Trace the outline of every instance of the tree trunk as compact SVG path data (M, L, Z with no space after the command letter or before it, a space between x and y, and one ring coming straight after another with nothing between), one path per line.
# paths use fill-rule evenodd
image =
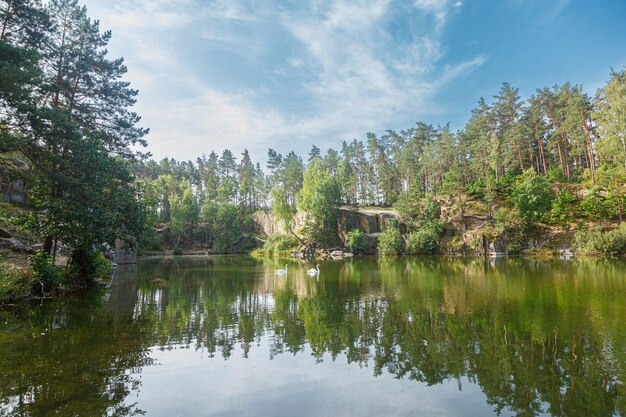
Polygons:
M0 41L4 41L4 39L6 32L7 26L12 14L13 13L11 9L13 1L14 0L8 0L7 5L7 9L5 18L3 23L2 30L0 36Z

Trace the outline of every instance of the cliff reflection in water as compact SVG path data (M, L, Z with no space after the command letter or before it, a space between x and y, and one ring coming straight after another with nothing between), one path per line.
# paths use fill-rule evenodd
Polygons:
M414 258L386 259L369 258L322 264L320 278L306 277L304 266L290 262L288 277L275 277L274 270L285 265L283 260L234 257L189 259L149 259L135 268L121 269L108 293L68 302L53 301L42 306L1 312L0 343L0 415L130 415L141 412L131 399L141 401L142 373L153 363L154 351L182 348L207 352L213 361L260 352L269 360L283 355L312 356L311 364L330 359L370 368L373 377L385 374L431 387L457 380L459 385L478 384L493 411L518 415L593 416L626 415L625 390L626 370L626 262L603 260L545 261L512 259L497 261Z
M625 415L624 386L626 379L626 268L623 262L606 260L544 261L516 259L486 262L482 260L400 259L369 259L323 265L320 280L306 276L302 267L292 264L288 278L276 277L272 270L282 266L280 262L266 259L260 262L246 258L215 258L187 265L167 260L145 265L140 278L134 316L150 320L155 343L162 347L183 344L205 349L211 354L228 358L236 345L240 345L245 355L256 346L261 347L261 336L271 335L270 357L285 352L298 353L308 345L319 361L327 352L334 358L343 353L349 362L372 366L374 375L384 372L433 385L465 376L480 386L496 412L507 407L522 415L533 415L542 410L554 415Z

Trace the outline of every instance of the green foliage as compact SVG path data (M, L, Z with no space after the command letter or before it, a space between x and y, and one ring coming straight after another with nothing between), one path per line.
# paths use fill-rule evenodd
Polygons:
M358 229L353 229L347 233L346 245L349 250L353 253L357 254L358 253L362 253L366 250L367 246L367 242L366 242L364 234Z
M103 254L91 248L79 248L73 250L70 258L70 262L64 273L67 283L79 288L92 286L94 278L102 278L111 274L112 270L110 261L105 258Z
M600 228L580 229L575 234L573 244L576 251L581 254L586 255L621 255L626 254L626 222L620 224L619 228L608 231L604 231Z
M478 178L467 185L465 191L470 198L478 200L483 200L485 197L487 192L485 178Z
M175 194L171 194L169 198L170 216L170 228L174 236L178 237L178 242L180 242L180 237L184 234L185 228L185 214L184 209L179 199Z
M402 220L413 229L418 229L424 227L430 227L438 224L439 212L439 207L433 195L429 193L423 197L412 200L411 193L405 194L400 197L395 207L399 213Z
M619 207L624 207L625 200L623 196L619 195L612 195L604 196L597 192L594 192L584 197L579 207L584 216L590 219L604 219L615 218L618 214Z
M534 170L530 169L523 172L513 187L511 201L513 205L519 212L522 218L527 222L537 221L542 219L545 213L551 209L552 196L549 182L545 177L537 175Z
M498 237L502 243L506 246L508 252L513 254L519 252L522 248L527 230L527 223L524 222L517 210L506 208L499 208L494 214L495 223L493 233L493 237Z
M626 67L620 71L611 71L611 78L598 93L596 110L593 115L598 124L599 136L597 143L598 154L603 159L603 168L612 182L623 184L626 180Z
M387 256L400 255L404 251L405 243L398 229L394 227L388 227L380 234L378 242L378 252L380 255Z
M568 220L572 220L575 216L575 205L578 201L578 198L566 189L562 189L557 193L555 198L552 203L552 207L550 211L550 216L552 220L559 222L567 222Z
M137 245L139 250L154 251L158 251L162 249L162 245L160 240L156 232L153 227L146 227L141 232L139 236Z
M409 233L407 244L407 251L409 254L422 255L432 255L436 254L439 248L440 231L441 229L437 223L430 226L424 226L413 232Z
M463 182L462 171L461 167L458 163L454 163L447 172L445 172L441 186L439 192L444 195L457 195L463 193Z
M590 219L609 219L623 216L623 211L626 204L626 195L623 195L618 188L611 187L609 192L607 193L594 192L586 196L580 204L580 209L585 216Z
M183 251L181 247L178 245L176 245L173 249L173 255L178 256L183 255Z
M402 193L398 196L396 203L394 205L395 210L397 211L402 219L407 222L411 221L417 218L423 210L420 204L421 193L417 187L413 187L408 191L410 192Z
M213 226L213 249L218 253L236 253L236 245L240 242L242 237L240 225L239 214L237 210L237 207L231 204L220 204L216 214L215 220Z
M287 197L287 194L283 188L279 187L274 187L271 192L272 202L272 211L278 220L283 222L286 229L291 230L293 219L297 211L296 207L289 204Z
M513 169L510 169L506 171L505 175L501 177L497 185L498 191L502 194L506 195L510 195L513 191L517 182L518 182L519 178L522 173L518 166Z
M302 188L298 196L299 207L307 213L307 230L310 237L320 239L322 243L326 243L334 232L336 224L336 208L340 201L341 195L341 188L336 178L330 175L324 167L323 161L319 158L315 158L308 166L304 176Z
M33 289L36 291L47 292L60 286L63 282L63 276L62 272L54 263L52 258L44 252L38 252L38 253L30 257L30 264L36 279L40 282L43 287Z
M34 274L30 271L18 268L5 262L0 258L0 305L8 302L26 297L30 295L36 281Z
M561 168L562 167L556 166L549 168L546 174L546 177L550 183L565 183L569 182L566 176L563 172Z
M274 234L269 236L263 246L263 251L269 254L285 254L298 249L298 240L293 236L281 234Z

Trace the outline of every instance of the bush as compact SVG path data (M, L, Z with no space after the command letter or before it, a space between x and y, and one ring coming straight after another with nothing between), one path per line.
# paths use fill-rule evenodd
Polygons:
M485 199L487 189L486 188L486 184L484 178L480 178L467 185L466 190L467 195L472 199L481 200Z
M144 228L141 233L138 239L138 249L152 251L157 251L162 250L162 245L160 240L156 232L152 226Z
M96 282L93 279L110 275L112 271L111 263L103 254L92 249L87 249L79 248L73 250L68 267L64 272L66 282L81 287L91 286Z
M606 198L596 192L589 195L584 198L580 205L580 207L582 214L589 218L596 219L605 219L618 217L623 210L623 208L626 204L626 198L622 194L610 193Z
M581 210L583 215L588 218L596 219L612 217L611 215L609 206L605 202L603 198L598 195L594 193L584 197L580 205Z
M35 278L40 282L43 287L39 288L34 288L35 291L47 292L59 287L63 281L63 275L61 271L54 263L52 258L44 252L38 252L38 253L30 257L31 268L32 268Z
M621 255L626 253L626 222L620 224L619 228L605 232L599 228L581 229L575 233L573 244L576 251L581 254Z
M504 176L501 177L497 185L498 191L503 194L510 195L519 179L519 178L522 173L519 167L515 167L517 168L507 170Z
M437 253L439 246L440 229L430 226L432 227L423 227L409 234L407 245L407 252L411 254L426 255L433 255Z
M568 182L568 180L566 176L562 171L562 170L559 166L555 166L547 170L546 176L547 180L551 183L564 183Z
M561 222L565 222L572 219L575 215L573 212L574 209L573 204L578 202L578 198L567 190L564 189L558 192L552 204L552 207L550 211L550 217L555 221Z
M389 227L381 233L379 238L378 247L378 251L380 255L386 256L395 255L399 255L403 252L404 248L404 241L398 229L393 227Z
M525 222L521 218L519 214L516 210L507 208L499 208L494 214L495 223L494 228L494 237L498 237L506 247L509 253L514 253L519 252L522 248L526 234L527 226Z
M281 234L274 234L269 236L263 246L263 251L269 254L277 254L290 252L297 249L299 241L293 236Z
M552 197L548 180L544 176L539 176L531 169L524 171L524 172L513 187L511 200L514 206L519 212L522 218L527 222L537 221L542 219L545 213L549 211L551 207Z
M0 304L26 297L30 294L35 280L34 275L32 272L20 269L4 262L0 261Z
M242 237L239 215L237 207L231 204L221 204L217 211L213 226L213 249L218 253L231 253L235 252L235 247L240 241Z
M173 255L178 256L183 255L183 251L181 247L178 245L176 245L173 249Z
M360 229L353 229L347 233L347 238L346 245L352 253L363 253L367 247L367 243L363 234Z

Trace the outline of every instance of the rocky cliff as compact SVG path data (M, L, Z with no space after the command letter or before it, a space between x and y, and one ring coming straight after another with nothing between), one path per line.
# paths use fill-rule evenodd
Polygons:
M495 230L495 219L487 214L483 207L465 199L453 200L438 198L436 202L438 206L439 219L444 229L440 240L439 253L450 255L465 255L498 256L516 253L538 253L567 254L571 253L573 231L539 224L535 225L532 232L525 236L522 241L511 242L511 236L498 234ZM397 227L406 238L407 226L401 220L397 212L382 208L359 209L347 207L340 207L337 212L337 235L345 244L348 231L358 229L364 234L368 242L368 253L375 253L379 235L388 226ZM277 221L271 212L259 212L254 214L255 231L258 235L267 236L276 233L286 233L283 224ZM293 230L297 232L305 225L305 214L300 212L295 217L295 226Z

